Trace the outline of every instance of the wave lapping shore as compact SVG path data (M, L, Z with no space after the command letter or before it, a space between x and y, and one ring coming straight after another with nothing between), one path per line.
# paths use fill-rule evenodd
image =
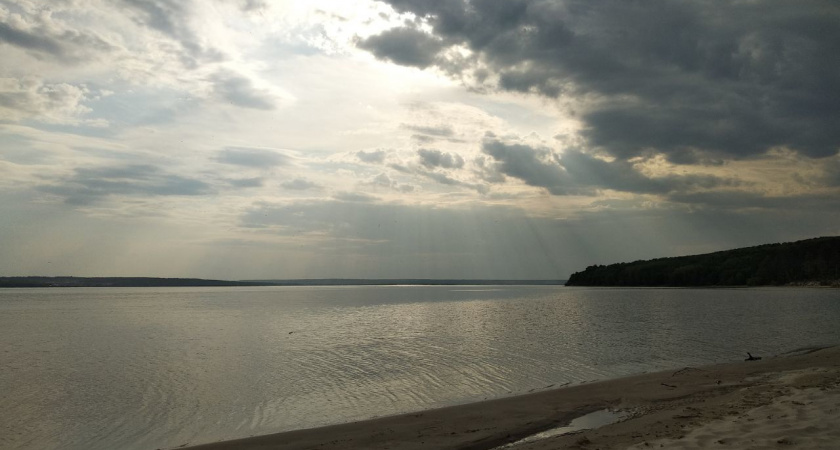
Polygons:
M794 355L700 367L690 367L566 387L524 395L358 422L194 446L193 450L339 449L442 449L487 450L503 446L518 450L555 449L628 449L666 448L673 449L717 448L757 449L781 446L787 448L834 449L840 440L840 429L836 421L840 414L840 347L803 350ZM536 440L527 438L567 424L575 418L605 409L621 412L622 420L596 429L577 431Z

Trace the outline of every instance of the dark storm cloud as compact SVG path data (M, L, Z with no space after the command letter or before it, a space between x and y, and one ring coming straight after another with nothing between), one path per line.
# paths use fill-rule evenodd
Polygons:
M485 140L482 145L482 151L491 157L496 163L496 169L499 173L519 179L530 186L541 187L556 195L564 195L582 193L574 184L571 178L564 168L557 163L556 158L548 148L537 148L520 144L507 144L497 140Z
M270 94L262 90L256 88L251 80L238 74L228 72L224 72L215 75L212 79L214 83L214 92L223 100L240 107L262 110L272 110L276 107L274 100Z
M495 161L495 167L489 169L485 161L484 168L489 170L490 177L484 177L488 182L495 179L498 183L502 178L492 176L493 170L504 175L520 179L528 185L545 188L551 193L557 195L578 195L593 194L595 189L607 189L634 193L665 194L670 192L731 186L738 186L738 181L705 175L670 175L659 177L648 177L637 170L631 163L619 159L609 162L577 150L566 150L560 157L549 149L521 144L510 144L489 137L482 144L482 151Z
M222 163L249 167L262 168L279 166L288 164L289 160L287 156L271 150L256 148L232 147L227 147L218 154L217 161Z
M816 187L816 186L832 188L840 188L840 151L833 157L824 159L819 162L819 172L806 175L797 172L792 175L793 179L804 186Z
M151 165L126 165L120 166L89 168L77 168L71 176L52 184L41 186L39 190L63 197L67 203L83 205L92 203L110 196L188 196L207 195L213 193L211 186L203 181L169 173Z
M422 31L412 28L395 28L382 33L360 41L357 46L372 52L377 58L389 60L398 64L424 68L433 64L437 53L443 48L443 43L438 39Z
M684 0L653 0L644 2L571 0L451 0L447 1L385 0L399 12L416 14L432 28L432 37L409 25L387 31L359 43L378 57L409 66L424 67L435 65L453 76L497 80L498 89L557 97L563 95L585 99L578 109L588 143L624 160L655 151L680 164L691 164L694 150L717 153L716 159L741 158L761 154L774 147L786 146L813 158L836 154L840 139L840 37L840 10L834 2L824 0L731 2L711 2ZM470 58L444 60L444 49L461 45L474 52ZM404 42L409 35L419 39L413 44Z
M680 165L692 165L715 166L721 166L725 164L725 160L718 155L711 152L705 152L698 149L687 149L677 150L667 155L667 158L670 163Z
M738 185L742 182L706 175L668 175L657 177L648 177L641 173L631 163L618 159L611 162L596 158L588 154L575 150L568 150L563 153L560 162L578 185L636 193L662 194L675 191L683 191L701 188L706 189Z
M358 151L356 154L357 158L363 162L370 163L381 163L385 160L386 152L383 150L379 150L375 151Z
M443 152L439 150L431 149L419 149L417 153L420 159L420 163L425 167L430 169L438 167L446 169L456 169L464 167L464 160L460 155L451 153Z

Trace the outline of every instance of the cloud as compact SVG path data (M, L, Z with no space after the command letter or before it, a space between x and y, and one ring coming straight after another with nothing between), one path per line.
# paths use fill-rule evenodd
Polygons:
M595 189L609 189L619 191L644 194L664 194L676 191L738 186L742 182L708 175L669 175L657 177L649 177L640 172L633 164L619 159L607 161L575 149L568 149L559 156L547 147L536 147L519 143L507 143L490 136L482 144L482 151L494 159L495 165L490 167L484 160L481 167L487 175L484 180L501 183L504 179L493 172L520 179L528 185L544 188L554 195L593 195Z
M409 175L413 175L428 179L442 185L463 187L474 190L482 195L488 193L488 186L484 184L467 182L453 177L444 173L432 170L428 170L425 166L413 164L409 166L393 163L388 165L388 167L398 172Z
M817 193L784 196L774 195L767 195L762 193L728 190L693 193L674 193L668 197L670 201L715 210L771 210L792 212L797 211L840 211L840 197L837 193L829 194L815 194Z
M252 11L261 10L268 7L268 4L266 0L238 0L238 4L240 5L241 10L248 12Z
M128 7L128 11L133 12L136 21L167 36L180 44L185 53L181 55L181 61L186 67L195 68L202 62L219 62L225 58L221 51L206 44L198 33L194 32L189 25L195 3L190 0L120 0L121 3Z
M227 147L218 154L217 161L222 163L241 166L259 168L264 168L280 166L288 164L290 159L285 155L272 150L258 148L236 147Z
M83 60L95 59L98 54L112 52L120 48L97 33L81 28L74 28L66 22L56 19L50 9L44 8L38 8L36 12L27 7L21 7L14 12L0 8L0 42L9 45L19 48L38 58L50 57L59 59L66 62L77 62Z
M87 122L80 118L92 110L84 105L90 93L86 87L64 83L49 84L35 78L29 77L20 79L14 78L0 78L0 120L15 121L30 119L48 123L63 124L79 124ZM88 123L95 124L95 122L87 121Z
M402 128L404 128L416 132L411 138L423 143L429 143L441 140L458 143L465 141L455 136L455 132L450 125L431 126L402 124Z
M578 194L582 191L574 185L573 181L564 168L556 162L556 158L550 149L533 147L522 144L507 144L501 141L489 138L482 143L482 151L494 159L496 163L496 169L499 173L519 179L528 185L547 189L551 194L560 195ZM498 176L492 178L499 180Z
M725 165L726 161L721 157L712 152L707 152L694 148L685 148L683 149L677 150L667 155L667 161L673 164L686 165L719 166Z
M137 164L137 165L108 166L89 168L75 168L72 175L51 184L40 186L40 191L63 197L68 204L87 205L112 196L192 196L207 195L213 193L211 186L202 181L166 172L154 166Z
M489 189L487 185L479 183L473 183L454 178L444 173L433 171L429 171L418 169L413 172L418 175L434 181L440 184L450 186L458 186L474 190L478 193L483 195L488 193Z
M813 0L791 3L766 1L715 3L661 0L645 2L571 0L551 2L539 0L430 2L422 0L386 0L397 12L415 14L431 31L429 35L412 24L386 31L358 43L379 58L408 66L438 68L472 85L563 99L573 105L583 125L581 133L590 148L600 149L619 159L627 160L654 152L681 164L704 163L690 159L695 151L715 153L717 160L747 158L784 146L814 158L834 155L840 146L840 80L836 55L840 52L840 10L829 2Z
M826 161L823 167L823 172L822 176L818 177L818 181L829 187L840 187L840 153L833 158Z
M276 108L275 99L270 92L256 88L251 80L245 77L232 72L222 71L211 77L214 93L222 100L240 107L261 110L272 110Z
M402 127L409 130L425 135L436 137L449 138L454 136L454 131L450 125L432 126L427 126L403 124Z
M356 154L357 158L363 162L368 163L381 163L385 160L386 152L383 150L378 150L374 151L358 151Z
M606 161L577 150L566 150L562 156L560 162L578 185L636 193L663 194L674 191L685 191L699 188L706 189L735 186L742 183L736 180L725 179L709 175L697 175L693 174L683 175L668 175L656 177L649 177L641 173L633 164L619 159L611 162Z
M254 178L249 178L231 179L227 180L230 185L239 188L247 188L262 187L264 184L263 178L256 177Z
M442 152L438 150L430 149L419 149L417 153L420 159L420 163L425 167L430 169L438 167L446 169L458 169L464 167L464 159L459 155L450 153Z
M394 181L385 173L383 172L374 177L368 184L376 186L391 187L394 185Z
M31 33L11 26L9 24L0 22L0 39L5 43L13 45L29 50L33 50L57 56L63 56L64 52L63 46L58 42L52 39L36 34Z
M322 189L322 186L317 183L307 180L303 178L295 178L295 179L281 183L281 186L286 189L295 190L313 190Z
M368 181L363 183L370 186L390 188L403 193L410 193L415 191L416 187L412 185L399 183L398 181L394 180L386 173L382 172L377 175Z
M436 55L444 46L442 41L420 30L406 27L407 28L394 28L377 35L358 41L358 47L371 51L378 58L388 60L403 65L425 68L433 64Z
M333 195L333 199L345 202L356 202L367 203L374 202L378 200L378 198L374 196L362 193L352 192L340 192Z
M453 178L443 173L430 171L417 171L416 173L425 177L433 180L441 184L455 186L465 186L472 187L472 186L459 180Z

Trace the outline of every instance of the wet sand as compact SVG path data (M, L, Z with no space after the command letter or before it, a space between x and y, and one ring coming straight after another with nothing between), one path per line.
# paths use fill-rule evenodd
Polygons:
M490 449L511 443L509 449L583 449L712 448L755 449L780 446L784 448L835 449L840 438L840 346L794 355L710 366L676 368L672 370L559 388L524 395L358 422L200 445L188 448L199 450L336 449L452 449L475 450ZM518 443L521 439L568 424L575 418L604 409L619 411L624 418L618 422L592 429Z

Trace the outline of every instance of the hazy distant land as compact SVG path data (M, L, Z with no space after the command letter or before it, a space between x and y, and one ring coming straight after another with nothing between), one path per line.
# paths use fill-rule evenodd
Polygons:
M81 277L59 276L55 277L35 276L26 276L22 277L0 277L0 287L14 288L29 287L166 287L189 286L252 286L265 285L265 283L259 283L232 281L186 278L125 277Z
M567 280L503 280L481 279L291 279L289 280L248 280L244 281L268 285L287 286L354 286L377 285L389 286L404 285L422 285L426 286L443 285L564 285Z
M827 286L840 287L840 237L822 237L789 243L769 244L699 255L666 258L605 265L594 265L571 275L566 286L646 286L659 287L722 286Z
M404 285L563 285L567 280L493 280L449 279L445 280L427 279L300 279L278 280L255 280L235 281L188 278L123 277L59 277L25 276L23 277L0 277L0 288L57 287L162 287L263 286L358 286L381 285L387 286Z

